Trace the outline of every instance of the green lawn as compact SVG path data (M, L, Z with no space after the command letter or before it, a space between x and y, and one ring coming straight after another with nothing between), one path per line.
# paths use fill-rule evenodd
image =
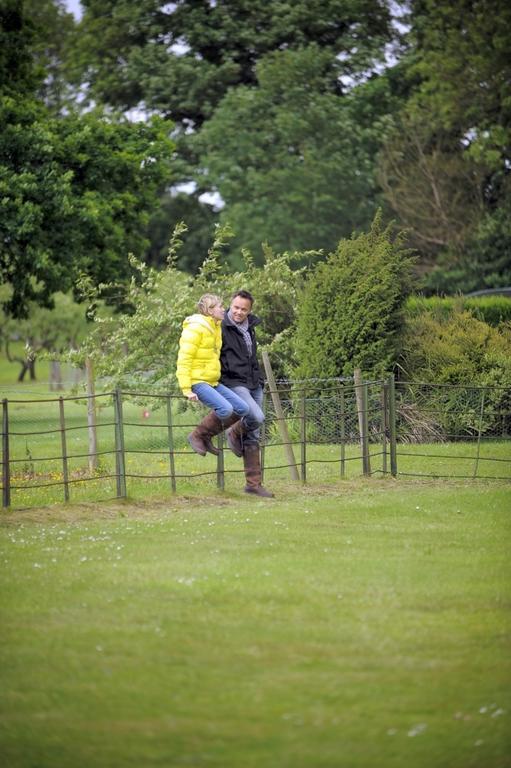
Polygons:
M315 482L303 489L280 477L276 500L256 500L237 492L159 496L159 500L56 506L0 514L1 611L0 678L1 691L0 752L5 768L93 768L211 766L222 768L495 768L511 767L510 550L511 486L507 483L424 481L377 479Z

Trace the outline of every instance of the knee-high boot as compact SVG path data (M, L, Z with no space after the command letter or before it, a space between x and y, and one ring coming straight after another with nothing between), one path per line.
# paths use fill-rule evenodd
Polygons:
M261 474L260 449L258 444L245 444L243 452L243 456L246 484L244 490L245 492L263 497L270 498L275 495L266 489L261 484Z
M234 424L240 419L239 415L233 412L226 420L221 420L213 410L204 417L204 418L196 428L186 437L193 450L201 456L205 456L207 452L218 455L219 451L212 443L212 438L221 432Z
M243 441L244 429L242 420L241 419L226 432L226 440L229 447L237 457L243 457Z

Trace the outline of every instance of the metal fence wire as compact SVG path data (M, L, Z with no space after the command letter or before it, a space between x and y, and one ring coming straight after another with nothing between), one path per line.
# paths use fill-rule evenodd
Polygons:
M351 379L333 379L277 382L271 389L267 383L264 398L265 421L261 436L263 472L289 473L292 480L305 482L313 475L325 481L362 474L425 477L511 479L511 392L509 388L397 382L391 376L387 380L355 382ZM224 489L228 476L243 476L242 463L225 448L223 435L217 440L221 451L216 463L195 456L185 437L206 412L188 404L179 393L117 391L88 395L34 399L8 398L2 399L2 505L18 507L51 501L88 500L109 497L126 497L136 483L162 482L172 493L203 481Z

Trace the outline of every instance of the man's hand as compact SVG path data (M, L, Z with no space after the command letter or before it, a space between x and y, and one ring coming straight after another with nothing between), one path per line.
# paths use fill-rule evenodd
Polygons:
M198 401L198 396L193 392L191 392L186 395L186 396L189 401Z

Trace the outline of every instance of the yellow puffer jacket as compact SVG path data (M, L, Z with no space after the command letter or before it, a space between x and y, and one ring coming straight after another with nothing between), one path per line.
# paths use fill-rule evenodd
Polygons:
M220 352L222 339L221 328L221 322L201 314L195 314L186 318L183 323L183 330L180 339L176 373L179 385L185 395L190 394L192 385L202 381L216 387L220 378Z

